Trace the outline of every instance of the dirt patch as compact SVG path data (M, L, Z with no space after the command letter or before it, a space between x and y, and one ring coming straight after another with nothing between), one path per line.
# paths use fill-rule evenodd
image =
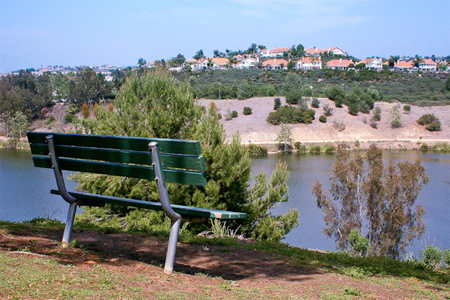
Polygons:
M31 227L29 231L7 233L3 231L0 235L0 253L7 253L13 255L27 255L52 258L60 263L82 269L89 269L100 265L115 274L122 274L125 281L140 275L146 278L145 282L138 283L134 282L130 283L140 285L145 291L143 298L154 299L154 295L173 295L177 292L187 293L188 297L183 299L191 299L201 296L210 299L255 299L264 298L269 299L278 298L297 299L302 296L311 299L319 299L329 295L342 295L357 291L362 298L383 299L405 299L417 296L412 293L406 279L400 284L386 286L374 279L362 280L343 275L307 268L287 257L239 247L178 243L176 263L174 268L176 272L171 276L164 275L162 271L167 244L167 240L136 234L119 233L107 234L94 231L74 232L72 238L79 241L79 248L64 249L60 247L62 231L58 229L34 230ZM415 283L425 288L427 284ZM242 243L251 243L251 241L242 241ZM169 296L167 299L177 298Z

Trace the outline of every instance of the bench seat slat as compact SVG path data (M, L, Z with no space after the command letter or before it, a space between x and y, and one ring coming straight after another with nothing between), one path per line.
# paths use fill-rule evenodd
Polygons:
M154 180L154 176L153 167L120 164L81 160L63 158L59 159L61 169L65 170L83 172L120 176L145 179L150 180ZM177 183L201 186L206 186L206 177L205 172L200 172L172 169L164 169L164 175L167 182ZM47 168L51 168L52 164L49 156L33 156L33 159L35 167Z
M139 151L119 150L99 148L94 148L71 146L56 145L55 148L58 157L98 160L110 162L139 164L148 165L152 164L151 151ZM201 171L206 171L204 156L180 155L161 153L162 161L165 168L176 168ZM30 145L32 154L37 155L49 155L48 145L44 143L36 143Z
M161 203L157 202L146 201L123 198L108 196L94 194L74 192L69 192L70 195L81 200L88 200L113 204L137 207L139 208L143 208L162 211ZM213 218L225 220L226 219L244 219L247 215L244 213L200 208L171 204L173 210L182 215L187 216L207 218ZM51 189L52 194L60 195L60 191Z
M172 153L194 155L201 155L200 144L198 141L183 140L150 138L128 137L94 135L76 134L68 134L48 132L28 132L27 135L30 143L46 143L45 137L53 134L56 145L62 145L77 146L90 147L109 148L125 150L146 151L148 150L148 144L153 141L158 143L158 145L163 153Z

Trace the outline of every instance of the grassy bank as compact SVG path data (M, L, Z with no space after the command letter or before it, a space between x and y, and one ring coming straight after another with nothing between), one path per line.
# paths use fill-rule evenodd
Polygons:
M185 235L181 237L175 273L171 276L164 275L161 267L167 240L159 237L129 233L99 231L90 225L76 223L72 248L62 249L58 241L63 229L61 222L42 219L23 223L0 222L0 297L4 299L47 298L62 299L70 297L77 299L108 298L137 299L330 299L377 299L382 298L441 299L450 297L450 270L442 268L435 270L415 261L397 261L385 258L368 258L352 257L344 253L313 251L289 246L285 244L227 238L209 238ZM117 245L105 252L105 245L114 241ZM141 255L144 248L150 250Z

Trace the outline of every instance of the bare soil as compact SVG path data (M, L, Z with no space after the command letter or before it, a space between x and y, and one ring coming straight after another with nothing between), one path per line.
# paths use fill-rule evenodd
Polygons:
M62 264L71 265L80 269L92 269L96 264L105 268L112 274L121 274L124 281L131 285L137 285L144 290L140 298L155 299L155 295L168 294L167 300L175 298L173 293L180 292L187 296L179 299L276 299L321 299L325 298L334 299L416 299L423 298L415 291L428 291L436 292L437 300L449 295L448 288L406 278L392 281L379 276L368 279L357 279L344 275L306 268L286 257L238 247L178 243L175 273L171 276L164 275L162 271L167 244L167 240L136 234L120 233L106 234L95 231L75 231L72 238L80 242L80 247L64 249L59 246L62 233L61 229L42 229L36 230L31 227L29 231L10 232L0 231L0 253L7 253L11 255L36 255L53 259ZM360 291L360 296L355 298L346 294L349 289ZM151 279L142 282L136 282L131 279L141 275ZM28 249L28 252L20 252L19 249ZM250 243L253 241L242 241L242 243Z
M321 107L314 109L316 113L315 120L310 124L288 124L292 131L294 141L298 141L304 144L314 144L359 141L363 147L368 147L370 143L374 142L380 147L387 149L414 149L420 147L421 143L432 145L438 142L450 142L450 106L443 106L425 107L411 106L411 113L406 115L403 111L403 105L400 104L401 119L403 126L397 129L390 129L392 107L400 103L393 103L377 102L375 106L382 109L381 120L378 124L378 129L373 128L368 124L372 114L361 114L354 116L350 115L346 106L339 108L335 107L334 102L326 98L318 98ZM273 110L275 96L242 100L214 100L202 99L198 100L199 104L208 107L213 102L217 105L218 111L223 117L221 121L224 126L228 141L238 131L244 144L256 144L269 145L277 144L276 140L280 130L280 126L267 123L266 118ZM415 122L423 115L431 113L435 114L441 120L442 130L438 132L431 132ZM334 109L332 116L328 117L326 123L319 122L319 116L323 114L323 106L327 104ZM230 120L224 118L228 110L238 112L238 117ZM333 125L334 121L344 122L345 127L344 131L338 131ZM252 107L252 114L247 116L242 113L245 106ZM286 104L284 97L280 97L282 105Z

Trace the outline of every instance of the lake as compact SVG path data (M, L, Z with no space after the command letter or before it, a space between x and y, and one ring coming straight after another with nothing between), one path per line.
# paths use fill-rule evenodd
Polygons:
M291 174L289 182L290 201L277 206L273 211L274 215L286 212L290 208L297 208L300 214L298 227L293 229L286 237L284 241L289 244L306 248L330 250L335 250L334 241L321 233L324 226L322 211L317 208L315 199L311 193L311 188L315 180L319 180L328 188L328 173L334 163L334 155L275 154L271 154L266 157L253 159L253 175L262 170L270 175L278 160L285 161ZM57 188L52 171L48 169L34 168L29 151L23 151L0 149L0 220L13 221L20 221L29 220L36 217L49 217L65 221L68 204L58 196L48 194L51 188ZM419 195L417 202L423 205L426 211L425 218L427 232L423 237L408 248L407 252L414 252L416 256L427 244L433 244L442 248L450 248L450 153L423 153L412 151L386 151L382 153L385 159L404 160L421 160L431 181L424 187ZM76 183L66 180L69 190L73 190Z

